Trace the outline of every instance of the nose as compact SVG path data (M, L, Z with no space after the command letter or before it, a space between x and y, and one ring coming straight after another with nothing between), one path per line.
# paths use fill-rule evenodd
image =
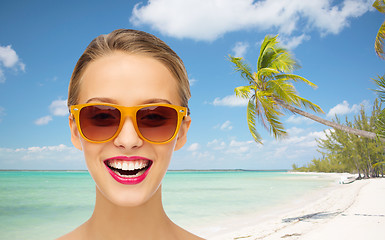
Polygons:
M121 130L115 139L113 140L115 145L120 148L129 149L137 148L138 147L142 146L143 142L143 141L139 136L135 129L134 124L131 118L127 117L124 121L123 125Z

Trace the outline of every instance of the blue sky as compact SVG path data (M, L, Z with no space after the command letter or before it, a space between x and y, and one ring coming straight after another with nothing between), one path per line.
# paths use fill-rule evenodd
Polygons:
M288 113L282 120L290 135L286 140L276 141L259 125L258 130L264 138L264 146L253 142L246 123L246 104L234 97L233 88L246 84L234 70L227 58L228 54L243 57L251 66L255 66L261 42L266 34L279 34L281 43L291 50L303 68L294 72L319 85L317 89L301 84L295 85L300 95L321 106L325 113L322 117L330 119L336 114L342 118L354 116L362 104L369 112L376 95L369 89L376 88L370 79L384 74L385 61L379 59L374 52L374 38L385 17L371 7L371 1L359 0L342 0L338 1L320 0L305 1L299 0L231 1L198 0L108 1L20 1L6 0L0 2L0 169L86 169L81 152L71 146L68 124L68 112L65 105L68 83L77 60L91 40L95 37L119 28L133 28L149 32L159 37L171 46L184 61L191 81L192 98L190 104L193 120L185 147L175 153L170 169L289 169L293 163L301 165L319 156L315 139L323 137L327 127Z

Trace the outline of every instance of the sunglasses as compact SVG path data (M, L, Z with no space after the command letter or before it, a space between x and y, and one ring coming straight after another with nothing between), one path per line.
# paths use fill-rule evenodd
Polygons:
M75 119L79 131L82 137L88 141L94 143L102 143L110 141L119 134L127 117L131 118L135 129L138 135L147 142L158 144L168 143L174 139L178 132L182 121L187 114L187 108L168 104L152 104L128 107L113 104L97 103L88 103L86 104L72 105L70 110Z

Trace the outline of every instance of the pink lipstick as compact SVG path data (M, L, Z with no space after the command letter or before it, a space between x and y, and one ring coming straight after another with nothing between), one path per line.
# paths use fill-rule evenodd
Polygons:
M144 180L148 174L153 162L149 159L137 156L128 157L124 156L118 156L104 160L104 163L108 171L113 178L118 182L122 184L129 185L133 185L138 184Z

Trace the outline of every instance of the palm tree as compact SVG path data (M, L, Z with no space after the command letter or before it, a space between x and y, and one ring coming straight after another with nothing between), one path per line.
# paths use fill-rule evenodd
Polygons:
M381 26L377 34L375 42L375 51L377 55L381 58L385 60L384 44L385 38L385 21L384 21ZM384 103L385 101L385 75L381 76L377 76L377 79L373 79L374 83L378 86L378 89L373 91L376 91L379 97L381 102ZM385 109L383 109L378 119L377 118L377 122L376 126L378 130L377 134L379 135L377 136L384 138L385 136ZM372 6L382 13L385 13L385 0L376 0L373 4Z
M375 49L376 53L380 58L385 59L384 45L385 37L385 20L380 27L380 28L377 34L375 42ZM372 6L377 9L380 13L385 13L385 0L376 0L373 4Z
M379 97L381 102L384 103L385 101L385 75L381 76L376 76L378 77L373 79L374 83L378 86L378 89L373 90L378 94L378 98ZM385 109L383 109L380 114L377 120L376 125L377 129L377 133L379 137L385 138Z
M377 34L375 42L375 51L377 55L381 58L385 60L384 42L385 40L385 20L380 27L380 28ZM378 130L377 134L379 138L384 138L385 136L385 109L383 109L378 119L377 120L376 126ZM376 90L380 98L381 102L385 102L385 75L383 76L378 76L374 81L380 89ZM380 13L385 13L385 0L376 0L373 4L372 6L377 9ZM385 164L385 162L380 162L373 165L373 168L379 165L384 164Z
M301 81L315 88L317 87L315 84L300 76L291 73L293 70L300 67L289 51L279 46L278 36L271 36L267 35L262 44L257 64L257 72L253 73L250 67L241 58L230 56L230 61L235 64L235 69L248 83L248 85L235 88L235 94L239 97L244 98L249 100L247 110L247 120L249 129L256 142L262 143L262 139L256 128L256 117L264 127L272 133L275 138L279 139L286 136L287 133L279 117L284 115L282 110L287 110L295 114L299 114L318 122L333 128L339 129L346 132L373 139L376 138L376 134L371 132L356 129L330 121L324 119L299 109L302 107L307 108L317 113L323 113L323 110L317 105L299 96L292 82L296 82Z

